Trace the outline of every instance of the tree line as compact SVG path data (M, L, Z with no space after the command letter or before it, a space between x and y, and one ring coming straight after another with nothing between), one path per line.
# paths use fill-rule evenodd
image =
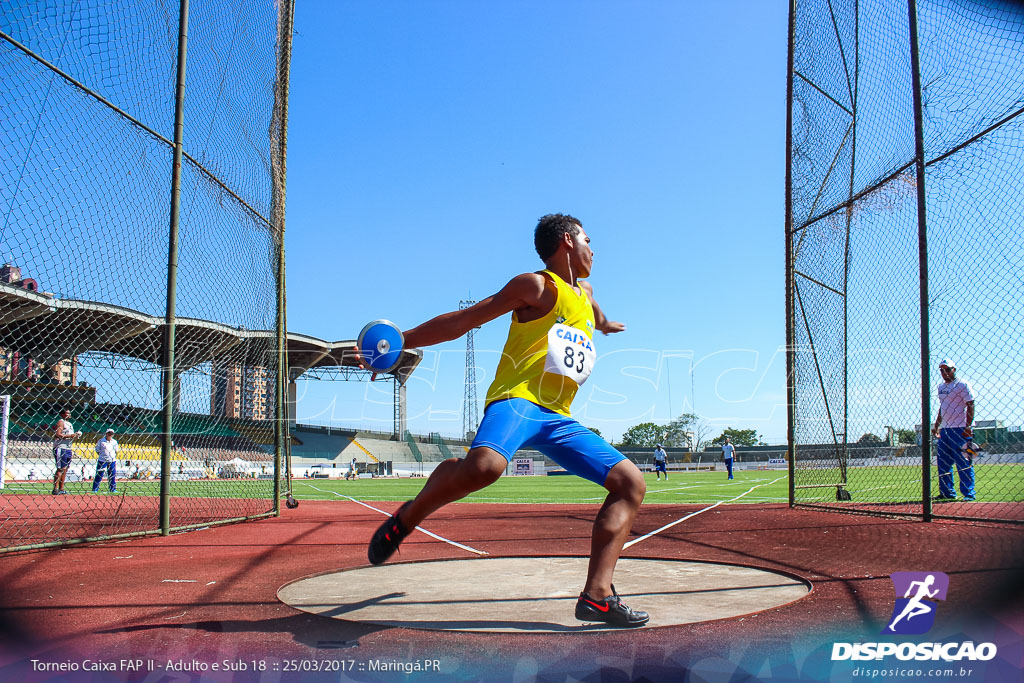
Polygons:
M709 445L716 445L724 442L727 436L736 447L767 445L755 429L745 429L727 428L712 438L713 430L701 417L693 413L684 413L667 425L650 422L640 423L629 428L614 446L621 448L642 449L653 448L660 443L666 448L689 448L698 451ZM914 429L894 429L896 443L912 445L916 443L917 435ZM886 444L886 439L873 433L866 433L855 442L861 445L877 446ZM599 429L589 428L603 438Z
M684 413L666 425L646 422L630 427L615 446L621 448L653 448L660 443L666 448L690 448L696 451L702 450L705 446L723 443L728 436L736 447L745 446L766 445L754 429L725 428L718 436L711 437L715 430L702 418L695 413ZM590 428L600 436L600 430Z

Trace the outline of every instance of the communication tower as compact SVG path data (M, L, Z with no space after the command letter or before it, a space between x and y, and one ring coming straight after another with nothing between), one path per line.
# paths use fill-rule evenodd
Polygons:
M463 432L466 438L470 438L470 434L477 429L479 421L476 386L476 373L474 345L474 334L479 327L470 330L467 334L465 381L463 419ZM459 311L469 308L477 303L475 300L460 300L459 305Z

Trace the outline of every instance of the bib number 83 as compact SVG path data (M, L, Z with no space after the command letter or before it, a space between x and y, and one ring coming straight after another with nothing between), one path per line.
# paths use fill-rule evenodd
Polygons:
M566 346L564 350L565 356L563 362L567 368L574 369L576 373L582 373L585 366L586 358L584 351L576 351L572 346ZM579 366L576 365L578 359Z
M548 350L545 365L545 372L553 373L567 377L581 385L585 382L593 370L596 354L592 339L581 330L564 324L556 324L548 332Z

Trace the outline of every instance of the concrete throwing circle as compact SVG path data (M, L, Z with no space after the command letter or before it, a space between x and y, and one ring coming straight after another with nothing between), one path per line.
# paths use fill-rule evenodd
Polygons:
M301 579L280 588L278 598L298 610L346 621L405 628L483 632L578 632L608 630L610 626L576 621L574 607L587 572L588 557L513 557L399 563L345 570ZM615 583L625 604L652 615L647 627L678 625L738 616L779 606L804 597L810 590L806 583L782 574L748 567L698 562L622 558L616 568Z

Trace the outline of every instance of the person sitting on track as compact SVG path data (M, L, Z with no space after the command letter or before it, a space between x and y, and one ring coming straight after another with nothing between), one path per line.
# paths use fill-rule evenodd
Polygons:
M404 538L431 513L493 483L503 474L518 448L535 448L572 473L603 486L609 493L594 522L588 575L574 613L580 621L599 621L626 628L647 624L649 615L623 605L612 583L615 566L647 489L640 469L601 438L571 417L570 405L580 386L591 373L595 358L593 335L595 330L608 334L624 331L624 324L608 320L593 298L592 286L582 280L591 274L594 255L580 220L568 215L550 214L539 219L533 242L546 270L514 276L499 292L466 309L442 314L404 333L405 348L418 348L457 339L472 329L507 313L512 313L509 334L493 381L487 393L484 416L466 458L452 458L439 464L415 499L405 503L374 534L367 549L370 564L380 565L392 555Z

